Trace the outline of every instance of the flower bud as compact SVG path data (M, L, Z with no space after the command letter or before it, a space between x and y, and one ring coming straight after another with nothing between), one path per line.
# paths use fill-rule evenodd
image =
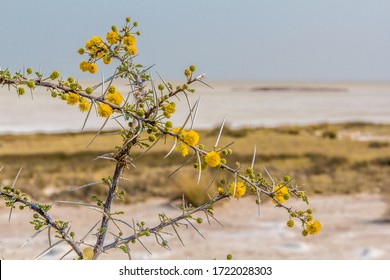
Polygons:
M25 93L25 89L21 87L18 87L17 90L18 95L23 95Z
M85 90L86 93L88 94L92 94L93 90L91 87L87 87Z
M174 127L173 126L173 123L171 121L167 121L165 124L165 127L170 128Z
M131 20L131 18L130 17L126 17L126 21L128 24Z
M199 224L203 223L203 219L199 217L199 218L196 219L197 223Z
M92 260L92 259L94 255L93 249L90 247L88 247L84 249L82 253L83 259L88 260Z
M164 91L164 85L163 84L159 84L158 86L158 90L162 91L163 89Z
M57 71L53 71L51 75L50 74L50 79L53 80L58 79L60 77L60 73Z
M77 52L81 55L83 55L85 52L86 51L82 48L80 48Z
M116 91L116 87L114 86L110 86L108 90L108 93L115 93Z
M31 89L33 89L35 86L35 82L31 80L30 79L27 83L27 87Z
M291 180L290 176L286 175L283 177L283 180L286 182L292 181Z
M144 110L142 109L138 109L136 112L137 115L141 117L144 115Z
M287 226L289 227L293 227L294 225L294 221L290 219L289 221L288 219Z
M187 78L188 77L192 74L191 73L190 69L185 69L184 74Z
M302 236L306 237L308 235L308 231L307 230L303 230L302 232Z
M196 66L195 65L191 65L189 68L190 71L192 72L196 71Z
M32 74L33 71L32 68L27 68L26 72L28 73L26 74Z

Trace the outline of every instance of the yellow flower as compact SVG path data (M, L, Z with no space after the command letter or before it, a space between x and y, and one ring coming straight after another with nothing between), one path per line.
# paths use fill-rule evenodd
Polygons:
M206 164L212 167L216 167L217 166L221 163L221 159L219 153L213 151L206 154L205 159Z
M110 44L116 44L118 42L119 38L119 36L117 32L113 31L109 32L108 32L106 36L107 42Z
M167 104L162 107L162 109L164 112L164 116L168 118L169 118L171 114L175 113L176 109L175 104L176 103L172 102L168 104Z
M90 104L85 98L81 98L80 100L79 107L80 111L83 112L88 111L90 108Z
M183 157L187 156L189 151L187 146L183 143L180 141L179 141L176 146L175 149L181 152ZM177 134L179 137L180 140L180 137L185 135L187 133L183 128L180 132L180 128L175 128L170 131L174 134Z
M94 253L92 248L91 247L87 247L83 250L82 255L84 260L92 260Z
M123 101L123 97L122 96L119 92L115 91L114 93L108 93L106 97L106 100L111 103L116 105L120 105Z
M98 66L94 63L90 63L89 66L88 70L91 74L95 74L98 70Z
M180 128L173 128L171 132L174 134L178 134L179 136L183 133L187 133L186 132L183 128L181 131L180 130ZM179 130L180 132L179 134Z
M107 47L99 36L93 36L90 40L86 42L85 49L89 51L91 56L91 57L95 57L99 58L103 57L104 54L107 49Z
M238 182L237 181L236 186L234 182L230 184L230 195L232 195L236 198L241 198L246 192L246 188L243 183L244 182Z
M289 196L289 192L288 188L284 185L276 185L274 188L274 199L280 202L281 203L285 202L285 200L287 200ZM277 202L273 200L274 203L277 204Z
M321 223L317 220L313 221L311 221L307 222L306 227L307 232L312 235L319 233L321 230Z
M92 51L94 48L98 47L102 47L103 43L102 39L100 38L102 37L97 36L93 36L90 40L86 42L85 48L88 50Z
M185 145L181 143L176 147L180 150L180 153L181 151L183 157L187 156L188 154L188 147Z
M136 38L134 36L130 35L126 36L123 39L124 44L128 46L135 46L136 44Z
M91 64L86 61L82 61L79 66L82 71L84 72L89 71L89 65Z
M129 46L127 52L128 54L133 55L133 56L137 54L137 48L134 46Z
M67 104L72 105L74 105L78 103L80 98L78 94L70 92L69 92L66 99L67 103Z
M112 62L112 58L108 56L104 56L103 59L103 63L107 65L111 63Z
M108 117L112 114L112 110L111 106L108 105L103 103L98 103L98 115L102 117Z
M183 134L184 139L183 139L185 143L191 146L194 146L198 144L199 140L199 135L196 131L192 130L185 132Z

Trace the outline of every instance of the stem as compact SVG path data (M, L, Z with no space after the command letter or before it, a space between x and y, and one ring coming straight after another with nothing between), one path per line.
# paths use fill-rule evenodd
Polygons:
M15 202L19 202L27 206L32 210L38 214L43 217L47 224L54 228L61 236L62 239L68 243L76 254L80 257L82 257L82 253L77 243L72 240L68 235L65 229L59 227L56 223L47 212L42 210L37 203L32 202L22 199L18 198L11 194L5 193L1 191L0 190L0 195L6 197L10 198L15 199Z
M124 163L120 162L118 162L115 169L113 178L110 186L108 192L105 203L104 202L103 210L104 212L102 217L101 224L97 237L97 239L96 243L94 247L94 255L93 259L97 259L100 254L101 254L103 250L103 246L107 232L108 225L109 219L109 215L111 208L112 202L115 197L115 193L116 187L123 169L124 167Z
M179 221L183 220L188 219L188 217L195 213L202 211L206 211L207 208L215 203L216 203L221 200L228 198L229 196L228 194L224 194L215 197L211 199L202 205L196 208L191 210L187 210L182 214L174 218L167 220L169 221L162 222L156 226L152 228L149 229L149 232L154 234L158 234L163 228L177 224ZM138 239L137 233L134 234L125 238L116 240L108 245L104 246L104 251L106 251L110 249L118 247L119 245L126 244L131 241L137 239Z

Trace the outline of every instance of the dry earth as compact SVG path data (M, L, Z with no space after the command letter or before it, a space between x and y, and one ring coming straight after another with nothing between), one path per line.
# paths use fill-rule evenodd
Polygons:
M251 199L232 200L215 207L215 215L223 225L223 227L213 220L209 226L206 222L197 227L205 237L204 240L194 229L182 227L179 233L186 246L182 246L176 236L167 236L172 252L157 245L153 237L144 238L143 242L151 252L150 255L139 243L131 246L131 255L133 259L224 259L227 253L232 253L235 259L390 259L390 223L382 218L387 206L379 194L355 194L351 195L317 196L311 198L310 203L314 211L313 216L321 221L323 228L321 234L302 238L299 227L291 229L286 227L287 215L282 209L274 209L273 203L265 203L261 209L261 217L259 217L257 208ZM27 211L15 211L10 222L8 222L8 210L2 205L0 211L0 254L2 259L32 259L41 253L47 247L47 234L41 234L22 249L18 249L33 233L32 226L28 224L32 214ZM125 212L126 219L139 221L143 220L152 227L158 220L157 214L163 212L172 217L178 211L163 199L150 199L146 203L121 207ZM54 218L69 219L72 223L72 227L77 236L82 236L99 219L99 214L92 210L80 211L80 208L55 205L52 211ZM60 245L47 254L43 259L58 259L69 247ZM115 259L126 258L125 254L118 249L102 255L102 259ZM299 202L299 206L306 207Z

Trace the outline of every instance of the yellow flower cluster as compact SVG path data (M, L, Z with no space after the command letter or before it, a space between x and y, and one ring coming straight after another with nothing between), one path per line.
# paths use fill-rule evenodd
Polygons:
M140 35L140 32L130 33L131 29L127 26L123 29L119 31L114 25L110 31L106 33L105 40L104 40L99 36L92 36L86 43L84 48L80 48L77 52L81 55L87 53L89 56L89 60L80 63L80 69L84 72L89 72L93 74L97 72L98 68L95 62L100 59L102 59L103 63L107 65L111 63L114 58L124 54L133 56L137 54L136 42L137 42L135 34ZM134 22L133 26L139 25L135 22Z
M94 63L89 62L85 61L82 61L79 66L82 71L85 72L90 72L91 74L95 74L98 70L98 66Z
M221 157L220 157L219 153L215 152L216 151L212 151L206 154L204 159L206 164L211 167L215 167L219 165L220 165L221 161Z
M89 111L89 110L91 106L89 102L84 98L83 97L80 99L79 108L81 112L84 112Z
M183 128L180 132L180 128L174 128L173 130L172 128L172 133L177 134L182 141L181 143L181 141L176 145L175 150L177 150L181 152L183 157L187 156L188 154L188 146L186 145L193 146L194 146L198 144L200 138L198 133L194 130L186 131Z
M321 230L321 223L317 220L313 221L310 221L306 223L306 230L309 234L313 235L318 234Z
M176 112L176 106L174 102L171 102L167 104L162 107L163 113L164 111L164 115L166 118L170 118L170 116Z
M198 133L195 130L191 130L187 132L186 131L182 132L183 134L183 141L190 146L194 146L198 144L200 137Z
M281 184L282 185L276 185L274 188L274 199L282 203L289 199L290 195L289 196L289 191L287 187L285 185ZM273 200L274 203L277 204L277 202Z
M233 195L233 197L238 198L240 198L245 195L246 192L246 188L243 183L243 182L238 181L240 182L236 182L236 185L233 181L230 185L230 195Z
M116 105L120 105L123 101L123 97L122 97L121 93L120 93L116 91L112 92L109 92L106 96L106 100L111 103Z
M108 32L106 36L106 39L109 44L116 44L119 40L119 34L115 31L110 31L112 32Z
M106 117L105 118L109 117L112 113L113 112L112 107L107 104L102 103L98 103L97 105L98 109L98 115L102 117Z
M75 104L79 103L80 97L78 94L71 92L69 92L66 99L67 103L67 104L71 105L75 105Z
M136 42L136 38L134 36L130 35L123 37L123 44L124 42L126 52L131 55L136 55L137 53Z
M107 47L101 38L102 37L97 36L93 36L90 40L86 42L85 48L88 52L89 51L91 57L98 58L102 58L107 51L108 51Z
M90 104L85 98L81 97L76 93L72 92L69 92L66 97L66 100L67 104L72 105L79 104L79 108L81 112L84 112L89 110L91 105Z

